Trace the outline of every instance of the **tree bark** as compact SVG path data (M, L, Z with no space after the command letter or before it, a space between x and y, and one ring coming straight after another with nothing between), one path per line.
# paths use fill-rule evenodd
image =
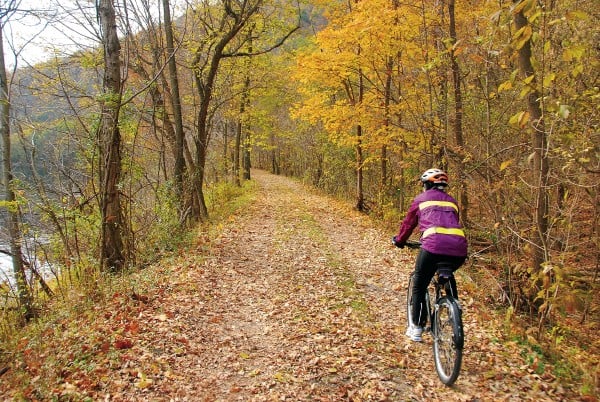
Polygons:
M246 138L243 142L242 139L244 132L244 115L248 104L250 81L249 71L246 71L246 76L244 81L244 85L241 97L239 113L237 125L235 147L236 147L234 160L235 164L234 168L235 174L235 183L237 186L241 186L240 175L240 170L242 170L244 180L249 180L250 176L247 158L249 158L247 151L248 143L247 145L248 134L246 134Z
M363 180L364 180L363 173L363 164L364 162L362 144L362 126L358 125L356 128L356 138L357 136L356 151L356 202L355 206L358 211L365 211L366 209L364 197Z
M250 131L246 130L244 139L243 144L243 159L242 157L243 165L243 180L251 180L251 140ZM250 80L249 71L245 80L244 89L243 103L245 104L244 108L247 109L249 102Z
M463 161L463 151L465 146L463 136L463 106L461 85L462 85L460 70L457 60L454 46L457 42L457 38L455 16L455 0L448 0L449 24L449 31L451 40L452 48L450 52L451 66L453 81L454 103L454 113L453 130L456 144L459 156L457 163L457 186L459 190L459 198L460 214L464 225L468 225L468 207L469 203L465 173L465 167Z
M240 116L237 120L235 136L234 152L233 159L233 170L234 182L237 187L241 186L240 173L240 160L241 148L242 126L242 121ZM243 113L243 102L240 108L240 113Z
M384 124L386 128L386 135L388 135L388 130L391 125L391 116L390 107L392 95L392 71L394 64L394 58L390 56L387 61L385 86L384 91L384 111L385 115ZM381 166L380 189L379 188L380 198L379 202L382 206L385 202L385 197L388 179L388 164L387 145L383 144L381 148Z
M356 148L357 180L356 185L356 209L359 211L365 211L366 207L364 198L363 179L363 166L364 162L362 142L363 127L359 124L356 129L356 135L357 139ZM358 105L362 104L364 93L364 86L362 70L359 68L358 75L359 73L358 94Z
M547 250L548 214L549 206L547 185L549 178L549 167L547 155L548 140L543 117L541 103L542 95L537 88L537 81L532 61L532 54L531 39L525 41L523 45L518 51L518 60L520 73L524 79L533 76L532 80L528 85L532 86L526 100L531 123L531 140L533 151L533 158L532 171L534 195L533 204L535 208L533 219L534 228L531 239L532 245L532 267L536 273L541 269L543 262L547 260ZM528 26L528 21L522 10L514 14L514 21L517 31ZM514 0L515 5L521 0Z
M119 271L126 265L123 236L125 229L119 187L121 175L121 137L118 124L121 101L121 81L120 44L117 34L114 4L112 0L100 0L97 11L102 30L104 51L105 70L104 75L104 99L98 136L100 151L99 169L100 181L100 202L102 225L100 258L103 269L111 271Z
M244 24L239 23L230 28L216 43L212 52L207 70L205 74L199 64L204 55L200 47L196 52L195 59L193 63L194 76L200 101L199 108L197 114L195 143L196 147L196 170L192 175L192 186L198 197L199 204L193 209L192 214L193 218L200 221L208 219L208 210L206 206L203 189L205 174L205 166L208 149L209 140L208 123L209 107L212 101L213 92L220 63L224 56L223 54L226 46L237 34Z
M185 172L184 147L184 135L181 101L179 90L179 83L175 55L175 51L173 35L173 29L170 11L170 4L169 0L163 0L164 15L165 33L167 48L169 74L173 112L173 118L175 125L175 155L174 178L176 191L180 206L180 214L185 210L184 199L183 177Z

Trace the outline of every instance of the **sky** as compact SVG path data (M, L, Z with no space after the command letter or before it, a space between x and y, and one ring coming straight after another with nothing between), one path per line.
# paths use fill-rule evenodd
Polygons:
M72 16L68 17L66 11L73 7L74 1L67 1L51 0L44 1L34 0L17 0L18 11L11 15L8 21L4 21L3 32L5 61L8 66L14 66L16 60L19 67L47 60L55 54L64 55L75 52L82 47L93 45L94 41L91 24L76 23L77 17L81 22L85 21L82 12L79 17ZM7 0L0 0L0 8L6 8ZM82 5L87 2L93 11L94 2L83 1Z
M98 43L95 4L96 0L17 0L19 12L13 14L3 28L5 61L7 66L12 67L16 62L18 67L22 67L49 59L55 55L61 57L75 52L84 48L95 47ZM128 3L148 2L157 16L162 9L162 0L128 0ZM177 7L180 11L187 0L171 0L171 4ZM0 0L0 10L5 9L10 0ZM116 4L123 4L123 1L115 1ZM43 17L37 17L33 14L38 14ZM17 52L19 57L14 57ZM36 13L28 12L32 10Z

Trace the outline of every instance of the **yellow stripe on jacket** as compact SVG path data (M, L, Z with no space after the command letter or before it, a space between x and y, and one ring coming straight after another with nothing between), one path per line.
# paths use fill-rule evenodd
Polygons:
M429 207L436 206L450 207L454 208L458 213L458 206L452 202L446 201L424 201L426 202L421 202L419 205L419 209L422 210Z
M423 233L422 237L424 238L430 235L435 233L451 235L456 235L460 236L465 237L464 231L462 229L458 228L452 228L436 227L433 227L426 229Z

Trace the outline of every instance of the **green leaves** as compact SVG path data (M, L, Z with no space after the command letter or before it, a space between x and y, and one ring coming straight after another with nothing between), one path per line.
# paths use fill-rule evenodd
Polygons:
M557 115L563 119L567 119L570 115L570 107L567 105L561 104L558 108Z

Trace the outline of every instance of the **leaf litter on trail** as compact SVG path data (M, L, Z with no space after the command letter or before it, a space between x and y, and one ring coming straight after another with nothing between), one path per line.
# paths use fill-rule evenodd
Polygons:
M198 249L183 253L170 265L145 269L145 275L156 275L156 282L135 290L141 297L119 294L103 306L95 306L94 319L63 336L62 344L76 344L77 339L94 346L79 367L70 367L61 381L45 364L51 353L37 366L29 361L30 369L40 375L54 375L54 386L47 387L44 395L80 399L127 401L140 400L307 400L473 401L520 400L568 400L572 390L560 388L554 379L532 373L520 357L518 347L502 343L501 331L493 320L480 318L484 308L475 301L465 302L466 343L462 373L453 389L442 386L434 371L430 337L418 345L404 338L405 286L414 264L414 253L389 247L389 235L376 228L370 220L343 204L312 193L296 182L258 172L255 176L261 190L247 213L222 225L218 239L201 238ZM48 341L66 365L68 355L81 356L81 348L63 352L61 348L75 348ZM34 347L28 341L21 350ZM93 381L90 373L99 373Z

